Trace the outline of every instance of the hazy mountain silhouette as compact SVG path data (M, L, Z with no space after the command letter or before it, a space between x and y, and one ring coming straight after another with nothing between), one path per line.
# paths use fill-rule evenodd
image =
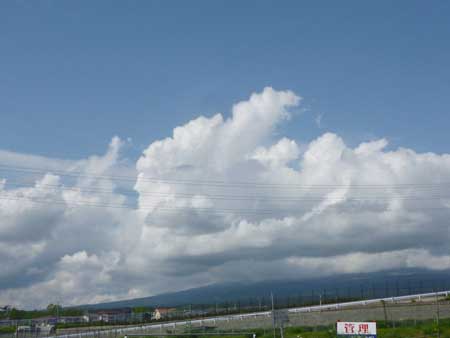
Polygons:
M82 308L95 309L147 306L151 307L211 304L239 303L240 305L261 303L268 303L272 291L276 300L282 302L317 301L320 295L326 300L349 298L361 298L388 297L416 293L430 292L450 289L450 270L436 271L410 269L373 273L350 274L297 280L273 280L253 282L240 282L216 284L174 292L141 298L81 306Z

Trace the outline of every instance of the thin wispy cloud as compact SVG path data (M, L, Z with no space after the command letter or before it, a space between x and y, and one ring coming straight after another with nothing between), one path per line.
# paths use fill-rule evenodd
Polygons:
M323 117L323 113L318 113L320 114L317 114L314 121L315 121L316 126L320 129L324 128L323 127L322 122Z

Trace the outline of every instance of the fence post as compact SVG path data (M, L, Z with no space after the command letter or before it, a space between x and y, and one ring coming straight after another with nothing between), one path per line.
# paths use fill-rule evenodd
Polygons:
M381 300L381 302L383 307L384 315L384 319L387 326L387 324L388 320L386 306L386 302L383 300Z

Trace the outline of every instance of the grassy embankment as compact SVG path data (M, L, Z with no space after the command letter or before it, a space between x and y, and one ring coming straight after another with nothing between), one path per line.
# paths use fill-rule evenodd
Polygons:
M3 326L5 327L0 327L0 334L6 334L15 333L16 329L16 327L14 326Z
M392 327L392 323L377 322L378 330L377 338L422 338L437 337L438 330L436 322L432 320L414 323L414 321L405 321L396 323L396 328ZM306 327L289 327L284 329L284 338L336 338L336 330L331 326L327 327L318 327L314 328ZM440 322L440 338L450 338L450 319L442 319ZM238 336L207 336L200 333L196 336L185 336L181 335L177 337L169 337L172 338L252 338L248 335ZM246 330L246 332L255 332L257 338L273 338L273 330L254 329L256 330ZM280 338L280 333L277 329L277 338Z

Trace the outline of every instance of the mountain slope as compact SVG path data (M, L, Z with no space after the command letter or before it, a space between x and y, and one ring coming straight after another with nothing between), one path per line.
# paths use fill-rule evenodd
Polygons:
M450 271L402 270L379 273L351 274L319 278L296 280L275 280L255 282L243 282L216 284L174 292L141 298L80 306L86 309L101 309L144 306L154 307L161 306L173 306L211 304L222 304L230 302L243 304L268 303L271 292L278 301L289 301L288 297L294 301L317 302L320 294L322 299L330 301L334 299L387 297L405 294L429 292L450 289Z

